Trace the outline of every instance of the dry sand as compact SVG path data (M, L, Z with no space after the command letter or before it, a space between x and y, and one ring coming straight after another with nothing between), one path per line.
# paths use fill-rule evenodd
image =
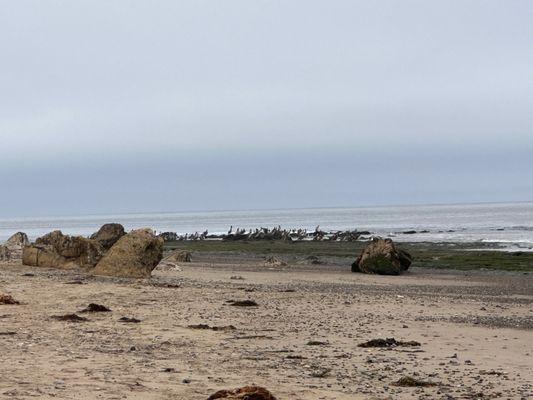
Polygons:
M532 274L440 271L413 268L408 274L398 277L369 276L349 273L349 266L292 264L276 268L266 268L258 257L211 255L195 256L193 263L182 264L181 270L156 270L152 279L135 281L91 277L75 271L63 271L8 265L0 265L0 293L9 293L22 305L0 305L0 399L175 399L204 400L215 391L254 383L268 388L280 399L530 399L533 395L533 278ZM420 341L421 347L363 348L356 346L372 338L390 338ZM392 384L406 375L438 384L427 388L397 387ZM50 317L75 312L89 319L85 322L69 322L56 320ZM90 303L104 304L113 311L105 313L78 313ZM248 299L257 301L258 307L235 307L227 301ZM235 326L234 330L190 329L192 324L206 324L212 327ZM120 317L135 317L140 323L120 323ZM310 341L323 343L309 346Z

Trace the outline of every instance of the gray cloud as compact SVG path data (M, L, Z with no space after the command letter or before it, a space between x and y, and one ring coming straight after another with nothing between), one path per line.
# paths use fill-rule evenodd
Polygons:
M10 183L10 199L2 195L0 215L118 210L117 202L129 210L306 206L438 201L520 200L532 193L525 174L532 168L525 154L533 150L533 53L531 49L533 6L529 1L401 1L254 1L109 1L20 1L0 4L0 90L0 181ZM403 194L400 183L385 190L377 182L385 176L392 170L395 182L410 182L411 189ZM38 192L42 202L29 201L20 210L11 201ZM346 187L363 183L371 186L367 196ZM283 189L283 199L265 200L266 194ZM63 196L75 198L78 206L63 205ZM128 205L121 200L138 196L139 200ZM167 181L180 189L169 189Z

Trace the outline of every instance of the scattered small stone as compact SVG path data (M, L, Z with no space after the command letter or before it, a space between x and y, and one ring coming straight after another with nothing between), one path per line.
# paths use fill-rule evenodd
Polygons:
M165 368L161 371L163 372L170 373L174 373L176 372L175 368L174 368L169 367Z
M306 344L306 345L311 346L321 346L328 345L329 343L321 341L308 341Z
M138 319L133 317L121 317L119 320L119 322L130 323L139 323L142 321Z
M36 276L32 273L25 273L23 274L22 275L22 276L27 277L32 277Z
M327 376L330 373L331 369L329 368L317 368L317 369L313 371L310 375L311 377L318 378L323 378Z
M198 324L194 325L188 325L188 328L193 329L204 330L223 331L236 330L236 327L232 325L224 326L210 326L206 324Z
M65 282L65 284L74 285L82 285L87 283L80 280L72 280L74 281Z
M235 275L233 276L231 276L230 279L233 280L244 280L245 278L241 276Z
M164 287L167 288L179 288L182 286L179 284L165 284Z
M287 354L286 359L291 359L298 360L304 359L308 358L303 356L297 355L288 355Z
M359 344L358 347L369 348L375 347L380 348L403 347L412 347L421 346L420 342L412 341L408 341L404 342L402 341L398 341L394 338L388 338L384 339L378 338L380 339L373 339L367 342Z
M79 316L76 314L67 314L63 315L59 315L53 316L50 318L55 319L60 321L75 322L84 322L89 321L87 318Z
M488 371L484 370L480 370L479 373L483 375L492 375L501 376L506 374L505 372L492 370Z

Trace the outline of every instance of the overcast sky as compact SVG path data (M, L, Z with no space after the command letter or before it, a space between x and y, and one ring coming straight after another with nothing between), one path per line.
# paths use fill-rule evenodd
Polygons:
M0 1L0 216L62 215L96 213L431 203L533 200L533 1L519 1L373 1L251 0L65 1Z

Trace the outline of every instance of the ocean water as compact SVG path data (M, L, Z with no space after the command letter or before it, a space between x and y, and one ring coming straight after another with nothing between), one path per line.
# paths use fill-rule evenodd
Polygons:
M464 242L481 241L507 243L513 246L527 248L533 248L533 202L521 203L463 204L445 205L332 208L202 212L160 213L68 216L61 217L15 218L0 218L0 241L3 241L15 232L20 231L26 232L31 240L52 230L59 229L65 233L87 236L94 232L104 223L115 222L123 224L127 230L143 227L150 227L159 232L170 231L181 233L190 233L207 229L211 233L220 233L227 232L230 226L244 228L271 227L280 225L284 228L306 228L312 231L318 224L322 230L368 230L380 236L390 236L399 241L429 241L433 242L452 241ZM430 233L419 233L408 235L398 233L409 230L428 230Z

